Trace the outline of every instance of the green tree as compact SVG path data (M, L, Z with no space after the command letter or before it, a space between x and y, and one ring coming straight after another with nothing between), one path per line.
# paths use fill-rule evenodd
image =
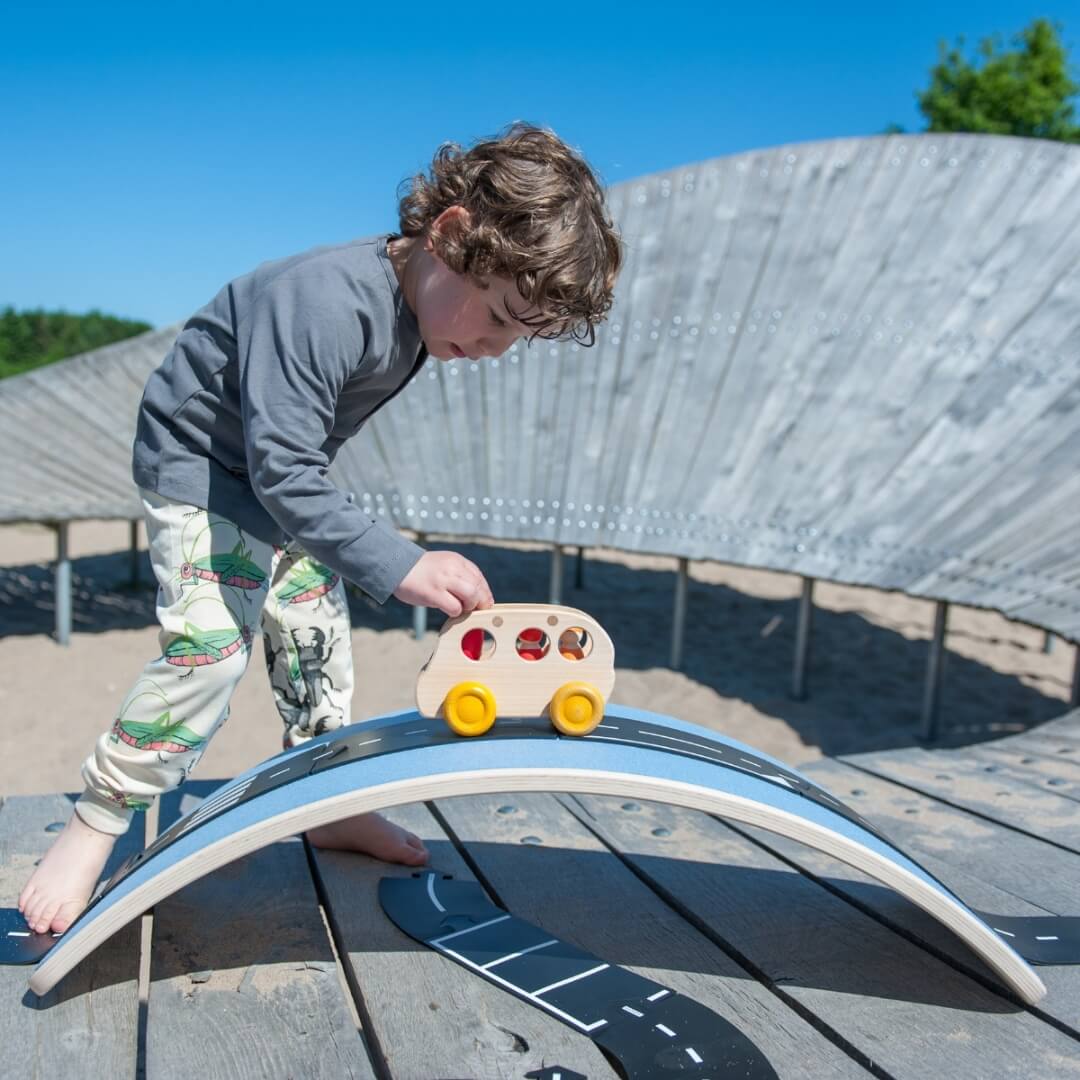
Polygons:
M1070 77L1067 51L1059 38L1058 25L1040 17L1012 39L1014 50L1004 49L999 35L981 40L974 64L962 56L963 37L953 49L939 42L939 61L931 70L930 87L917 95L919 106L932 132L957 131L1016 135L1080 143L1080 127L1073 122L1075 108L1069 101L1080 88Z
M108 316L95 309L84 315L70 314L64 311L48 312L42 309L18 311L10 306L0 310L0 378L11 375L119 341L151 329L148 323Z

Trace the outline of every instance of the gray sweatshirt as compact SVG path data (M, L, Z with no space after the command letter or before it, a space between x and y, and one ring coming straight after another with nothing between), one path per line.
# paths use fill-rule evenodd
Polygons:
M279 544L292 537L317 560L383 603L424 552L389 526L365 514L327 478L327 470L341 444L407 383L426 358L416 317L405 301L387 252L387 235L317 249L263 265L228 284L187 322L163 362L148 379L140 407L133 456L135 483L171 500L197 505L227 518L262 541Z

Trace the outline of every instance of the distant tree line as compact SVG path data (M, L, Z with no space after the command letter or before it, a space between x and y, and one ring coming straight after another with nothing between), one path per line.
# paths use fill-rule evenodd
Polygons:
M999 35L981 40L971 60L962 54L964 40L961 36L955 48L939 42L939 62L930 70L930 85L917 95L918 105L927 122L927 132L972 132L1030 137L1074 143L1080 142L1080 126L1074 122L1075 109L1071 101L1080 89L1070 76L1068 52L1058 36L1058 25L1040 17L1012 38L1013 49L1005 48ZM904 132L900 125L892 124L885 129L886 133Z
M110 316L97 310L81 315L41 309L18 311L9 306L0 311L0 378L8 376L125 339L153 328L149 323Z

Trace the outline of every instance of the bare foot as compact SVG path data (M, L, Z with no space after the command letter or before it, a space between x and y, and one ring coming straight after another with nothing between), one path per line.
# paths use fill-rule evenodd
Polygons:
M354 851L367 854L384 861L401 863L413 866L424 865L428 860L428 852L420 839L410 832L388 821L376 813L358 815L308 830L306 835L313 845L320 848Z
M66 931L88 902L115 843L116 836L103 833L86 825L74 811L66 826L43 857L20 894L17 906L30 928L37 933Z

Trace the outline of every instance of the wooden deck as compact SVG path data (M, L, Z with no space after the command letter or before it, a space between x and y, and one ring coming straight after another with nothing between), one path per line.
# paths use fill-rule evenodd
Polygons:
M920 911L848 867L772 834L729 826L700 813L615 798L507 795L463 798L402 808L389 815L424 836L438 870L480 880L502 906L611 962L621 964L696 999L735 1023L756 1042L782 1077L1080 1077L1080 967L1039 967L1050 993L1036 1008L1019 1006L971 954ZM598 1079L617 1075L590 1040L402 935L380 910L375 893L380 876L408 872L356 856L313 851L294 839L272 845L187 887L118 934L40 1001L25 990L30 968L0 968L2 1073L9 1076L222 1077L522 1078L546 1065ZM806 772L868 818L975 907L1006 914L1080 913L1080 710L1027 734L958 751L901 750L820 762ZM0 803L0 905L12 906L31 866L52 839L48 826L67 817L71 796L11 797ZM216 785L198 781L162 804L160 829ZM144 839L132 831L116 861Z

